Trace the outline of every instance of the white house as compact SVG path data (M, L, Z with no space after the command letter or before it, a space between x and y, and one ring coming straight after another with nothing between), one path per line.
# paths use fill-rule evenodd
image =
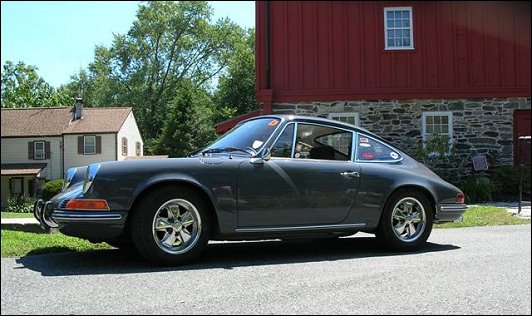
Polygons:
M1 109L1 207L6 208L8 197L35 197L37 191L41 184L48 180L62 178L69 168L102 161L122 160L132 156L143 156L143 142L131 107L109 108L83 108L83 102L78 98L74 107Z

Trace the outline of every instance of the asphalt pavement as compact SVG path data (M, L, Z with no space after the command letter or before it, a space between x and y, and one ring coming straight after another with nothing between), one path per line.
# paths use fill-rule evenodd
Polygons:
M307 240L297 241L211 242L200 260L189 265L163 268L150 265L133 254L114 249L93 251L29 256L1 259L1 314L169 314L173 315L210 314L455 314L531 315L531 225L517 225L433 230L426 246L419 251L408 253L389 252L378 248L375 237L366 234L326 241Z

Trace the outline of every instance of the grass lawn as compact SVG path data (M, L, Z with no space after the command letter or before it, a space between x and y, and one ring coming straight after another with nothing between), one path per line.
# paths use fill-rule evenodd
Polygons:
M112 247L105 243L93 244L87 241L77 238L67 236L57 232L49 234L44 233L5 229L1 229L1 257L15 257L56 252L73 251L82 251L104 249L112 249ZM524 219L518 218L509 213L503 207L481 206L473 206L468 209L464 216L464 221L460 223L450 223L434 225L434 228L452 228L495 225L503 225L530 224L530 219ZM2 218L11 218L21 216L32 217L32 213L8 213L2 212Z
M34 217L33 213L24 213L6 212L0 212L1 218L32 218Z
M519 218L506 211L505 207L481 206L473 206L468 208L463 217L463 222L457 223L447 223L434 225L434 228L458 228L462 227L485 226L510 225L523 224L530 224L532 220L528 219Z
M111 249L114 248L105 243L94 244L81 239L64 235L58 232L50 233L39 233L1 229L1 257L18 257L28 255L43 254L47 253L71 251L83 251L101 249Z

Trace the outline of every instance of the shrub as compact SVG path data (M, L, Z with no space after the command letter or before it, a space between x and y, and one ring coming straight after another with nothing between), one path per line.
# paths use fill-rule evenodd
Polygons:
M494 169L492 176L494 187L494 196L498 199L506 199L514 200L518 199L519 185L520 180L519 175L519 167L509 166L501 166ZM523 192L527 192L530 193L531 189L531 170L529 166L527 167L523 167L522 171L523 173L522 177L523 181Z
M465 204L474 203L478 203L491 202L492 200L493 185L489 178L483 177L475 177L473 176L466 179L460 186L464 193L465 197Z
M434 172L443 179L455 185L459 184L463 174L465 160L458 155L453 145L447 137L441 137L434 135L430 140L419 144L415 154L416 159Z
M25 213L31 213L33 212L34 200L29 198L18 198L10 197L7 202L7 207L2 211L4 212Z
M63 184L63 180L61 179L55 179L57 180L53 180L46 183L42 186L42 199L46 201L51 199L54 196L61 192L61 191Z

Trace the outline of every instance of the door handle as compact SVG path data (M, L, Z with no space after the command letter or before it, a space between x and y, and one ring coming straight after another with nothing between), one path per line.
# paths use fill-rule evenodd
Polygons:
M339 174L342 176L353 177L359 178L360 177L358 172L355 171L351 172L346 171Z

